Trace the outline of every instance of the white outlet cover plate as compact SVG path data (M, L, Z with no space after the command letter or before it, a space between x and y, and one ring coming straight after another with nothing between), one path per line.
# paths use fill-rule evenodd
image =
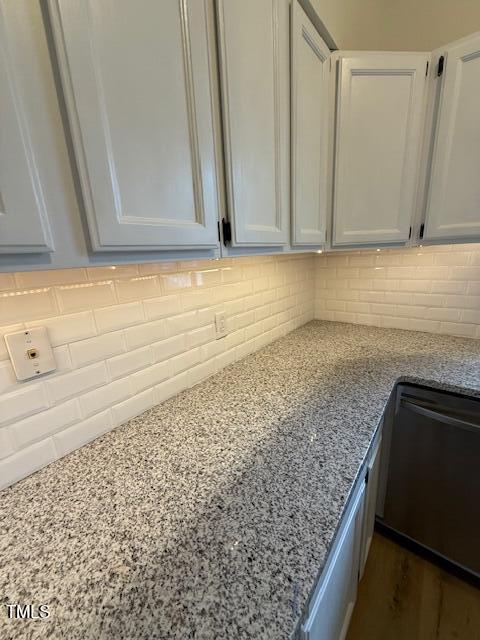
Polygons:
M56 370L56 363L46 327L37 327L5 335L5 340L10 358L17 378L19 380L27 380L52 371Z

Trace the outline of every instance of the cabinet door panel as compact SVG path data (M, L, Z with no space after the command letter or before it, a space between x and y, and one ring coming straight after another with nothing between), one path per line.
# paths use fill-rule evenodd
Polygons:
M292 244L297 245L324 244L326 237L327 183L329 59L330 52L297 1L292 6L292 228Z
M100 250L113 250L121 248L150 249L155 247L214 246L217 242L217 199L206 3L183 0L153 0L104 2L63 0L51 0L50 4L85 205L94 248Z
M386 243L400 243L408 240L415 206L418 166L424 111L425 74L428 55L387 53L383 54L367 54L343 57L339 61L339 90L337 110L336 154L334 196L334 225L333 244L338 245Z
M357 592L363 512L365 492L365 485L363 481L350 508L344 524L338 535L338 541L335 545L332 556L328 561L325 575L321 577L322 583L307 621L303 626L305 637L309 640L343 640L346 635L356 599Z
M375 516L378 488L379 484L380 464L381 438L380 436L371 455L368 466L368 481L366 485L365 498L365 504L363 522L362 540L360 558L360 566L359 577L361 578L363 575L369 552L373 536L375 520Z
M442 238L467 238L471 236L480 236L480 54L480 33L475 36L464 40L447 51L435 139L424 237L429 239Z
M0 190L0 253L32 253L53 251L53 245L44 198L37 169L37 161L31 142L27 122L23 111L21 98L15 83L16 74L28 74L30 70L17 67L18 62L9 52L9 38L15 37L16 23L8 21L4 8L0 4Z
M233 244L238 246L286 244L288 238L289 178L289 29L288 3L284 0L219 0L217 4L220 45L220 57L227 186L229 213L232 220Z

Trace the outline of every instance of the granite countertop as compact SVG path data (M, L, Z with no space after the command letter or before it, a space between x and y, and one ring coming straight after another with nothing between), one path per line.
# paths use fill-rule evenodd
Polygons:
M49 638L74 640L241 639L270 640L287 639L294 631L325 559L343 510L395 382L401 379L480 396L480 341L420 333L314 321L194 387L0 493L1 525L0 585L2 602L49 603L52 617L45 621L8 621L3 607L0 619L1 638Z

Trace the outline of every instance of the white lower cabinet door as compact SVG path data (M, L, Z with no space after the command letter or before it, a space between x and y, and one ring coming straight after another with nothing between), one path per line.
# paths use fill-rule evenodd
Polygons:
M289 238L289 186L290 182L289 119L290 74L289 65L289 0L217 0L218 26L227 195L232 234L232 246L255 246L286 245Z
M333 208L333 246L406 243L409 238L412 221L416 208L418 172L424 125L426 72L430 54L392 53L360 53L338 53L338 81Z
M381 438L379 438L371 454L367 469L367 473L365 493L365 500L360 560L360 565L359 578L361 579L363 575L369 552L373 536L375 520L376 506L379 481L381 450Z
M292 80L291 95L292 115L291 121L292 159L292 195L292 245L320 245L325 243L326 237L327 209L327 171L330 64L330 52L299 3L295 0L292 6Z
M440 239L469 239L480 235L480 32L447 47L444 53L444 67L443 76L439 79L442 83L436 130L434 134L434 147L424 232L424 238L431 240Z
M217 246L217 179L214 138L211 46L209 25L214 16L209 0L145 0L141 1L48 0L86 213L94 251L138 249L212 247Z
M11 45L18 45L24 35L24 29L21 23L22 15L21 9L17 12L14 3L0 3L0 208L0 253L40 253L53 251L53 244L46 206L38 171L38 163L43 157L33 146L30 134L30 127L25 114L24 105L17 83L18 78L27 78L35 71L23 65L21 59L15 55Z
M343 640L346 635L356 599L359 571L360 551L365 491L365 485L363 481L354 497L337 537L334 547L329 558L307 619L303 626L304 637L308 640Z

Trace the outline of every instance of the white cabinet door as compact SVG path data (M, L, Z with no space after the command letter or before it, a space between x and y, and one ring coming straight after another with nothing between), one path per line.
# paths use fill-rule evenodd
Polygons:
M340 55L339 66L334 193L333 245L403 243L408 240L416 202L417 179L424 115L424 93L428 55L401 53L356 53Z
M93 0L50 0L50 9L88 222L94 249L105 251L123 249L186 248L217 245L217 192L207 16L208 1L156 0L101 2Z
M424 237L429 239L448 238L467 238L480 235L480 32L449 47L445 53L445 63L435 139L425 225Z
M380 465L381 437L374 446L367 468L367 476L365 496L365 502L362 533L362 539L360 557L360 569L359 574L360 580L363 575L371 544L374 530L376 506L379 481Z
M232 244L237 246L284 245L288 239L289 209L289 6L286 0L219 0L217 3L226 172L227 194L232 230Z
M53 251L53 243L44 199L37 169L38 156L33 148L30 137L29 128L22 105L22 99L16 85L16 77L27 75L32 72L27 68L23 68L10 50L10 42L16 35L16 29L21 27L8 17L4 7L0 3L0 200L0 253L36 253Z
M330 52L303 10L296 0L292 7L292 117L291 121L292 161L292 245L307 245L324 244L326 237L328 125L328 115L329 101L328 92L329 82Z
M338 538L327 564L325 575L321 577L321 584L308 618L303 627L304 636L309 640L343 640L346 635L356 599L359 571L360 549L365 488L363 481L356 494L343 524L337 536Z

